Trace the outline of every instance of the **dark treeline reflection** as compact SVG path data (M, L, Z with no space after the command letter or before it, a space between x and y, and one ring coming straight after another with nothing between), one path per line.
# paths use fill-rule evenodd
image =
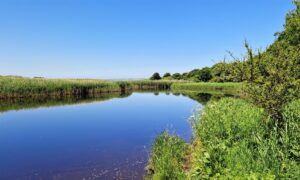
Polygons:
M43 98L26 98L8 99L4 99L0 100L0 112L5 112L13 110L34 109L34 108L47 107L60 106L85 103L90 103L110 100L114 98L124 98L128 97L133 93L111 93L101 94L90 96L83 96L85 97L79 96L76 97L72 96L63 97ZM188 97L204 105L211 99L217 99L229 95L223 94L214 94L194 92L181 92L161 91L136 91L139 93L148 93L150 92L157 96L161 93L163 93L167 95L184 96Z
M63 97L43 98L26 98L6 99L0 100L0 112L4 112L12 110L17 110L28 109L44 107L60 106L85 103L90 103L102 101L106 101L115 98L124 98L129 96L133 93L107 93L105 94L101 94L90 96L67 96Z
M227 97L234 97L233 95L225 94L213 94L207 93L191 92L183 92L185 93L180 93L184 96L186 96L198 102L203 105L205 105L208 101L213 100L217 100L221 98L226 96Z

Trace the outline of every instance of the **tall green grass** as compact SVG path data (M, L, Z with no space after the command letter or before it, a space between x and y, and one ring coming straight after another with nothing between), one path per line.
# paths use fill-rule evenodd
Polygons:
M27 97L38 96L61 95L73 94L77 95L86 94L100 92L105 92L118 91L120 86L117 83L113 82L97 80L69 79L51 79L33 78L11 77L0 77L0 97Z
M82 79L52 79L34 78L12 77L8 77L0 76L0 98L30 97L42 97L55 96L78 95L84 95L102 93L115 92L119 92L133 90L156 89L156 90L163 89L169 89L172 82L168 81L106 81L102 80Z
M284 108L283 113L285 120L284 129L279 131L279 129L269 124L273 122L266 114L262 108L257 107L250 103L244 100L233 98L222 98L221 100L209 102L201 112L196 116L192 122L194 133L194 138L192 144L181 153L186 155L190 161L190 165L186 165L186 161L178 161L178 167L174 167L171 161L166 161L169 165L165 165L160 167L172 168L169 172L177 173L184 172L185 179L299 179L300 177L300 115L300 99L289 104ZM152 151L151 157L162 160L164 156L175 149L179 149L176 145L168 144L166 149L162 148L163 143L154 143L154 148L159 145L160 152ZM153 167L154 177L157 166ZM165 142L160 137L159 142ZM175 158L170 155L169 159ZM168 139L167 135L162 136ZM182 167L189 167L187 170ZM182 179L176 177L172 179Z
M159 81L145 80L137 80L133 81L124 81L128 84L130 84L131 88L131 89L136 90L161 90L170 89L171 85L177 81L160 80Z
M186 82L184 83L173 83L171 87L171 89L177 91L177 90L184 91L193 91L211 93L218 93L231 94L235 95L236 94L240 94L242 93L243 83L230 83L232 82L224 83L210 83L212 82L204 83L196 83Z
M177 136L175 135L169 135L166 131L156 138L152 150L152 154L147 167L148 175L146 179L152 179L156 180L167 179L185 179L186 177L183 167L185 155L188 147L186 143Z
M215 92L232 93L236 94L240 88L240 84L236 83L189 83L181 81L169 80L164 80L154 81L148 80L126 81L107 81L103 80L83 79L55 79L33 78L28 78L8 76L0 76L0 98L9 98L32 97L38 97L61 96L73 95L78 96L96 94L103 93L120 92L142 90L169 90L180 91L191 90L196 91L209 92L213 91Z

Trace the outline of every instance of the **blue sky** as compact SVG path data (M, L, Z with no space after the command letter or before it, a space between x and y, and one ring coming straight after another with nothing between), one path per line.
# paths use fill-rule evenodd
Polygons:
M237 57L244 53L243 43L246 38L254 48L264 48L274 41L274 33L283 29L285 15L293 6L290 0L0 0L0 75L42 76L52 78L97 78L108 79L131 78L146 78L156 71L161 73L168 72L185 72L199 67L210 66L224 57L226 50L232 51Z

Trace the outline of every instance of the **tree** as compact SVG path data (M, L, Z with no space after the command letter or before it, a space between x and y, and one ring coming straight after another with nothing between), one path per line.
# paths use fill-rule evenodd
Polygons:
M171 76L171 74L169 73L165 73L163 76L163 78L166 78Z
M156 72L151 76L150 80L160 80L161 78L160 74Z
M203 68L199 71L199 75L198 77L200 81L206 82L212 79L211 69L209 67L205 67Z
M284 122L282 111L284 106L293 99L299 98L300 94L299 92L300 88L300 36L300 1L295 1L297 8L289 13L286 18L286 22L284 32L276 33L277 39L264 53L253 56L252 50L249 45L246 45L248 56L251 66L250 66L252 74L246 78L250 83L247 89L250 96L254 101L256 103L265 109L276 124L282 126ZM255 76L254 70L258 70Z
M172 76L173 79L180 80L181 78L181 74L179 73L174 73Z

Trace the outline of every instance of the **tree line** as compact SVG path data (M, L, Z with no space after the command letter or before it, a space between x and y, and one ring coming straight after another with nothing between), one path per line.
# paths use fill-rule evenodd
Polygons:
M152 75L150 79L155 80L163 79L168 80L186 80L198 82L255 82L259 84L263 83L271 77L275 78L279 81L285 82L286 81L293 81L299 85L300 71L300 44L299 46L300 38L300 15L299 0L293 1L297 8L289 12L286 16L286 22L284 26L284 31L275 33L276 39L274 43L269 46L263 51L261 50L253 51L250 45L245 41L245 49L248 51L244 57L234 57L233 53L229 52L228 53L231 58L228 62L225 58L212 66L193 70L185 73L166 73L162 76L157 72Z
M294 3L297 7L295 9L287 14L283 31L275 33L276 39L273 43L264 50L258 50L254 51L249 44L250 43L245 42L245 48L247 52L243 57L234 57L233 53L229 52L229 56L233 59L230 61L223 60L210 67L206 67L199 69L195 69L186 73L173 73L175 74L166 73L161 77L159 73L154 73L150 79L155 80L163 79L168 80L185 80L199 82L244 82L247 84L246 92L255 103L261 106L275 119L279 121L282 119L281 110L284 104L285 104L293 99L300 97L300 0L295 0Z

